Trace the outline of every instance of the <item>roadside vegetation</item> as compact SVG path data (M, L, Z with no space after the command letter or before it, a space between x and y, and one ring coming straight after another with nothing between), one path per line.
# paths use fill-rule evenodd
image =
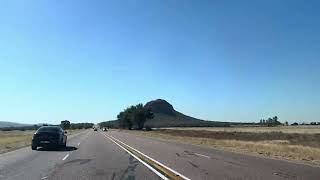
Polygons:
M245 127L223 128L182 128L158 129L148 132L135 131L131 132L137 135L147 136L193 144L207 147L235 152L261 156L282 159L292 160L320 166L320 126L301 126L291 127L281 126L279 127Z
M95 125L92 123L72 123L68 120L63 120L65 121L61 121L60 125L62 129L63 128L64 130L73 129L86 129L91 128Z
M14 131L0 131L0 154L3 153L24 147L30 145L31 143L32 136L35 131L35 130L22 131L16 130L12 130Z

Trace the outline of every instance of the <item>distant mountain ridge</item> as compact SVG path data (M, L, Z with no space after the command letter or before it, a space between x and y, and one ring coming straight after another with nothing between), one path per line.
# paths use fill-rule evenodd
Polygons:
M30 124L25 124L13 122L5 121L0 121L0 128L9 127L19 127L26 126L30 126Z

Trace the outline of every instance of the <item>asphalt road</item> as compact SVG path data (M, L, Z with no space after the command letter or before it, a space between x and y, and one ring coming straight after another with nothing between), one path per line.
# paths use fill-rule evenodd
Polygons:
M15 151L0 155L0 180L39 180L43 179L56 180L85 180L128 179L132 180L137 179L159 179L159 177L111 141L106 138L101 134L92 130L88 130L68 138L67 148L64 150L48 150L40 149L37 151L32 151L30 147L28 147Z
M37 151L33 151L28 147L4 154L0 155L0 180L21 180L54 179L69 180L73 179L77 180L116 179L160 179L160 177L105 136L103 132L95 132L92 130L88 130L68 137L68 148L60 150L49 150L41 149ZM220 151L181 143L176 143L158 139L131 135L123 132L113 131L109 131L105 133L119 140L160 162L178 172L191 179L295 179L320 180L320 168L304 165L292 163L285 161L267 159Z

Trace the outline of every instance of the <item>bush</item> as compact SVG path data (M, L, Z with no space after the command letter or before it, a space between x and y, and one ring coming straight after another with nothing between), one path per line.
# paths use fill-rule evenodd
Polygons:
M127 107L124 111L120 112L117 116L119 123L119 127L125 129L129 129L129 130L133 129L142 130L147 119L152 119L154 116L150 109L146 109L142 104L138 104L138 105Z
M145 129L147 131L152 131L152 128L150 126L146 126Z

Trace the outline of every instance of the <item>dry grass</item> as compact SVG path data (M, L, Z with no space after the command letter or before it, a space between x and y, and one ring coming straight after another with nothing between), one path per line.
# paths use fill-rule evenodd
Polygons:
M184 128L167 128L165 129L185 130L200 130L213 131L218 132L216 131L233 132L252 132L256 133L265 132L276 132L289 133L308 134L320 134L320 126L313 126L307 125L309 126L288 126L268 127L204 127Z
M0 131L0 153L4 153L10 151L23 147L30 145L31 143L32 136L35 131Z
M0 154L3 153L11 151L24 147L31 145L31 142L33 134L35 131L30 130L26 131L0 131ZM82 130L68 130L68 136L76 133Z
M218 149L241 153L261 156L282 159L292 160L314 165L320 165L320 134L315 134L289 133L279 133L286 135L282 137L295 137L294 141L287 139L270 139L264 140L260 138L261 133L255 132L245 133L250 134L250 138L243 138L248 136L247 135L243 136L242 132L238 133L234 131L225 130L222 134L225 138L219 134L218 139L216 135L217 131L180 130L175 130L172 129L168 130L159 130L147 132L137 131L127 131L137 135L141 135L182 142ZM308 142L312 145L305 145L305 138ZM208 133L212 133L212 135L208 137ZM272 137L273 132L269 131ZM234 136L239 138L238 139L232 138ZM233 134L230 136L226 134ZM261 134L267 134L265 132ZM256 135L259 138L255 138Z

